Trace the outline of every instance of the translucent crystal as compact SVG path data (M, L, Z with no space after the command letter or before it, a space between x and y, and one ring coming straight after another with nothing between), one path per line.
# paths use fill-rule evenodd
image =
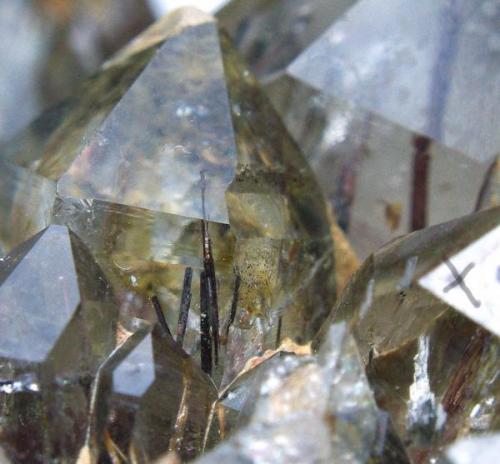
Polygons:
M390 243L368 259L353 280L331 316L333 320L354 317L354 334L379 406L391 413L396 429L413 460L421 462L433 462L446 447L462 436L498 430L498 396L500 389L498 366L500 351L496 310L497 303L491 303L499 291L498 268L489 261L498 255L498 233L500 222L500 210L496 208L426 229Z
M407 462L399 443L399 450L384 448L388 442L386 434L387 418L378 411L357 352L356 345L345 324L332 326L317 356L298 356L288 355L274 356L232 383L222 396L220 406L224 414L219 413L219 421L224 423L228 416L230 423L236 416L239 428L221 444L196 462L202 463L221 462L266 462L271 463L294 462L316 463L339 462L366 462L371 458L376 462L385 454L395 460L389 462Z
M76 0L32 2L23 0L14 2L3 2L0 6L0 52L4 66L0 72L2 91L0 97L0 140L6 140L20 130L47 105L51 105L74 90L84 77L94 72L107 57L123 45L153 20L145 0Z
M491 164L485 176L476 207L478 210L500 205L500 158L496 157Z
M156 326L152 331L142 328L134 336L133 342L124 345L121 351L113 355L117 360L110 363L106 375L110 376L109 389L106 396L106 403L109 407L105 429L109 437L107 444L108 452L133 456L136 462L151 462L167 451L175 452L185 460L195 457L203 448L206 439L205 432L212 404L217 397L215 387L211 379L198 368L193 361L172 339L161 332L160 326Z
M0 262L0 322L5 331L0 342L0 417L1 428L0 441L6 454L15 462L31 463L50 462L55 459L74 460L85 442L86 429L89 425L89 395L92 379L100 364L114 348L117 309L105 278L80 240L65 227L51 226L18 247Z
M0 160L0 214L3 219L0 223L0 256L3 256L15 246L48 226L50 222L52 207L55 196L55 184L19 166Z
M325 194L334 208L338 222L345 231L358 254L364 257L395 237L412 230L416 226L432 225L470 213L476 206L481 187L489 167L490 162L477 162L436 142L428 141L427 151L429 158L425 172L417 172L414 159L421 136L355 105L342 102L325 91L316 90L299 78L292 75L293 63L287 72L275 77L266 84L266 91L283 117L288 128L307 156ZM307 49L299 56L298 61L309 55L313 49ZM327 60L331 65L332 74L335 67L333 60ZM419 203L424 208L423 213L418 211Z
M221 323L228 325L226 375L226 382L242 368L247 358L279 344L279 339L288 336L302 342L312 338L335 300L331 222L320 191L306 162L257 84L211 16L193 9L182 9L162 19L115 56L69 100L40 117L3 152L6 159L57 183L57 195L53 210L53 222L68 225L85 243L107 275L121 304L122 313L152 319L151 307L143 302L154 293L163 305L169 324L176 324L185 269L194 268L192 312L184 347L192 354L198 349L199 277L203 266L201 220L206 218L214 255ZM230 321L229 310L235 297L238 303L234 324ZM239 295L233 296L236 274L241 278Z
M217 13L220 24L230 35L236 46L241 52L255 74L260 78L265 78L274 73L283 69L305 48L312 42L353 4L356 0L259 0L251 2L244 0L232 0Z
M392 121L434 139L477 160L488 160L498 153L500 141L496 121L499 103L498 80L500 40L497 24L500 13L496 2L487 0L461 1L441 3L430 0L420 1L418 7L410 6L403 0L385 1L382 15L378 0L362 0L354 6L303 54L290 68L290 72L313 87L345 101L349 101L383 116Z

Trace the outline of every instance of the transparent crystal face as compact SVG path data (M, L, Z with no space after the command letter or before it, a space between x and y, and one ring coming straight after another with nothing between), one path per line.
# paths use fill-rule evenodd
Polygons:
M497 430L497 399L499 388L497 364L500 352L496 330L496 319L488 317L489 294L498 293L498 282L492 274L483 246L487 248L491 256L495 255L497 230L500 223L499 209L492 209L487 211L435 226L394 241L377 252L371 259L367 260L332 314L333 319L354 318L353 332L379 405L391 414L395 427L403 441L411 459L424 455L428 460L437 459L444 448L463 435L481 433L485 430ZM478 266L467 274L463 273L464 258ZM476 300L484 300L485 308L464 308L465 300L471 307ZM449 262L459 267L455 276L448 266ZM443 279L444 267L448 275ZM477 286L479 280L484 286Z
M97 459L101 453L116 459L123 454L138 462L152 462L162 454L174 450L184 459L191 459L219 439L218 427L207 429L218 384L229 384L249 359L275 347L286 336L303 343L311 339L332 307L335 297L334 251L329 213L307 163L258 86L212 18L188 8L162 20L106 64L101 72L85 83L76 96L40 117L4 151L4 156L17 168L47 181L56 191L49 204L49 221L70 230L88 249L88 272L78 280L79 289L93 282L91 269L100 268L114 299L106 303L116 312L116 327L108 337L108 354L87 372L83 387L68 383L81 400L77 402L79 436L67 432L61 436L71 442L67 455ZM190 303L184 338L177 343L160 331L161 314L174 334L188 290ZM97 335L101 331L98 317L101 300L87 301L88 321ZM207 349L203 322L208 316L213 347ZM31 214L28 202L18 201L15 205L16 214ZM215 363L215 330L220 333L219 362ZM41 444L37 442L26 456L36 461ZM155 328L137 328L136 318L149 321ZM57 350L57 362L71 362L71 356ZM43 401L44 384L39 403L26 400L27 410ZM48 447L55 450L59 442L47 437ZM209 368L203 363L208 351L213 355ZM15 223L5 229L13 236L18 232ZM213 309L219 316L219 327L214 328ZM61 394L59 404L64 405L69 398ZM68 324L80 324L75 316ZM213 375L213 381L198 365ZM98 355L102 347L92 345ZM63 270L53 265L53 273Z
M326 93L379 114L394 122L426 135L479 161L491 159L498 151L500 141L494 120L498 103L498 67L500 63L497 27L499 14L497 2L479 0L470 2L464 1L441 4L431 1L420 2L418 8L409 7L405 1L392 0L384 4L384 14L376 21L372 21L381 6L374 0L364 0L359 2L315 42L313 46L290 67L291 74Z
M316 90L303 81L287 72L270 80L264 87L282 116L289 130L306 154L324 193L334 209L338 223L346 233L356 251L361 257L365 257L392 239L413 229L416 212L416 199L421 198L424 209L420 226L437 224L472 212L476 207L484 180L490 168L490 162L478 162L437 142L429 141L428 158L425 173L416 172L415 158L417 151L416 144L420 136L373 113L353 104L345 103L323 91ZM421 189L415 190L415 181ZM303 55L310 53L308 48Z
M0 301L2 301L2 327L8 327L12 334L0 341L0 356L19 361L39 363L44 361L74 314L80 303L80 294L68 230L58 226L53 226L36 238L34 243L29 244L26 253L8 275L3 275L0 291ZM18 259L11 256L6 262ZM52 309L58 307L58 312ZM23 339L25 343L18 343Z
M341 0L332 2L328 0L259 0L252 2L244 0L232 0L217 13L220 25L227 31L254 73L261 79L265 79L275 73L284 69L302 50L313 42L331 24L354 4L355 0Z

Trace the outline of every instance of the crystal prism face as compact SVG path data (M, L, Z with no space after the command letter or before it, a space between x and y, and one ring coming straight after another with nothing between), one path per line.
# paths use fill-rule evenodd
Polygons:
M0 79L3 89L0 99L0 140L6 140L18 132L46 107L53 104L76 89L82 78L96 71L101 63L151 22L152 18L146 0L66 0L62 3L50 1L38 2L3 2L0 6L0 50L5 67L0 72Z
M1 181L0 186L0 210L2 218L0 225L0 256L3 256L14 247L39 232L50 224L51 212L55 196L55 186L52 182L16 165L0 160Z
M54 459L75 459L84 443L88 425L90 383L100 364L114 348L117 308L105 278L80 240L65 227L51 226L19 246L2 260L0 271L0 322L6 330L0 343L0 421L2 425L0 441L6 453L13 462L33 463L50 462Z
M477 209L486 209L491 207L500 206L500 159L498 156L491 164L486 174L484 182L478 198Z
M438 143L429 141L426 151L429 157L426 163L424 172L417 170L418 143L422 136L394 124L372 113L341 101L315 89L288 74L281 74L266 84L266 90L282 116L289 130L306 154L325 195L334 208L339 225L344 229L358 254L364 257L395 237L412 230L415 226L432 225L473 212L480 194L483 180L487 175L490 163L479 163ZM423 211L417 208L421 203Z
M497 331L496 312L491 316L491 297L499 292L497 266L490 267L488 255L498 256L497 244L500 210L495 208L420 231L387 245L367 260L334 310L333 319L354 318L354 334L379 406L390 413L396 429L413 460L429 462L438 458L443 449L461 436L498 430L498 397L500 390L498 367L500 352ZM444 266L448 275L443 279Z
M326 29L351 6L356 2L352 0L340 0L335 1L323 0L259 0L251 2L244 0L233 0L221 9L217 15L221 26L227 31L255 74L262 79L278 71L282 70L305 48L309 45Z
M260 462L264 460L271 463L294 462L367 462L371 457L374 461L390 451L386 446L388 439L384 432L388 428L387 416L378 410L360 361L355 342L349 333L346 324L339 324L331 327L318 354L313 356L274 355L230 384L221 395L219 417L225 417L224 423L231 429L235 422L239 427L220 445L197 462L204 463L221 462ZM400 444L397 462L407 462ZM393 447L391 452L393 457L397 450Z
M500 137L497 130L496 118L499 99L497 74L500 64L498 26L499 11L496 2L473 1L442 4L429 0L419 3L419 7L408 10L408 3L402 0L394 0L384 3L384 14L379 16L380 4L375 0L361 0L318 39L290 68L291 75L328 94L357 104L403 126L424 134L477 160L488 160L499 151ZM381 17L373 22L374 16Z
M193 268L191 314L184 346L192 355L198 352L200 297L199 280L205 265L202 252L202 219L207 220L215 268L221 324L227 324L227 353L245 352L245 356L235 356L224 363L225 379L229 382L249 357L276 346L280 337L288 336L302 342L312 338L332 306L335 298L334 253L328 211L313 174L273 108L212 17L193 9L182 9L162 19L114 57L70 99L40 117L3 152L6 159L56 183L57 197L52 211L54 223L66 225L81 238L105 272L121 304L121 312L151 320L156 318L144 299L156 294L166 311L167 322L175 327L183 288L183 274ZM237 300L238 311L231 317L232 301ZM240 279L239 294L234 290L238 274Z
M167 40L158 50L145 68L94 134L89 139L58 182L58 191L61 196L77 198L93 198L202 219L201 197L199 193L200 171L210 179L206 191L206 216L214 221L227 222L227 211L224 200L224 194L235 173L236 149L232 131L230 111L224 79L223 63L215 24L211 22L194 28L187 28L180 34ZM194 43L199 45L192 49Z
M156 326L153 331L143 330L133 343L123 347L123 353L118 353L114 356L122 359L115 364L109 375L111 376L110 389L107 402L109 406L106 425L111 442L123 452L132 456L140 462L152 462L161 455L168 452L176 452L184 460L193 459L204 446L205 432L208 422L212 404L217 398L216 389L211 379L199 369L184 351L169 338L161 333L160 327Z

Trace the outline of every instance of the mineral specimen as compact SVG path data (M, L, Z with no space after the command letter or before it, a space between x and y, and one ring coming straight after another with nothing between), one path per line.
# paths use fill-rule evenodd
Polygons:
M390 413L396 428L413 462L433 462L447 446L464 435L499 430L498 397L500 390L498 367L500 353L498 313L498 259L500 247L500 210L495 208L417 232L389 244L368 259L354 279L333 313L332 320L355 318L353 332L379 406Z
M274 73L283 70L302 50L313 42L326 29L351 6L355 3L355 0L257 0L253 1L243 0L232 0L217 13L220 25L227 31L255 74L261 79L265 79Z
M337 281L341 288L357 264L303 155L214 18L194 9L181 9L163 18L119 52L73 96L42 115L0 153L0 249L0 306L0 462L97 464L211 462L282 463L286 462L429 463L460 462L475 445L498 430L498 368L500 325L497 308L500 210L495 208L496 164L476 162L444 147L424 135L406 131L369 112L335 100L327 88L308 88L310 72L303 62L316 59L317 43L307 46L349 2L297 1L255 2L263 24L245 21L249 6L235 2L221 12L222 21L232 20L242 48L261 37L262 54L247 48L262 76L281 69L266 86L315 168L341 225L369 252L383 240L409 229L425 229L389 243L367 259L334 307ZM291 26L273 46L260 31L277 21ZM432 228L425 225L475 210L486 210ZM384 216L374 217L380 202Z
M153 20L145 0L20 0L0 3L0 52L3 64L0 74L2 89L0 93L0 139L5 140L17 133L42 110L75 90L84 76L88 76L98 68L102 61L121 47Z
M496 115L500 100L497 77L500 64L500 36L498 30L500 11L498 2L487 0L460 0L442 3L431 0L422 0L418 5L409 5L405 0L389 0L385 2L382 15L378 0L361 0L315 42L307 55L302 55L291 68L292 75L296 67L301 69L302 78L315 89L326 89L337 98L355 103L392 121L436 140L477 160L487 160L496 155L500 147L500 136L497 130Z
M301 356L287 354L272 357L255 368L242 380L238 379L223 393L220 405L219 419L222 423L228 418L237 417L239 429L222 444L196 462L203 463L253 463L312 462L316 463L345 462L379 462L383 455L390 462L407 462L402 446L389 442L387 417L378 410L363 370L354 340L343 323L331 326L318 354Z
M90 421L88 413L91 384L100 363L109 355L115 344L115 329L118 313L109 285L82 242L64 226L51 226L19 246L0 263L0 323L3 331L0 343L0 441L5 453L12 462L21 463L55 462L74 462L85 442Z
M212 405L216 398L216 389L212 381L172 339L157 324L152 330L141 327L136 331L133 342L123 346L122 350L116 352L102 376L111 376L107 383L102 381L104 391L99 393L106 398L108 406L106 425L104 429L107 439L104 444L110 455L124 453L128 455L137 462L151 462L167 451L176 452L184 461L194 457L204 445L205 433Z
M371 24L363 29L358 23L366 18L359 13L369 2L360 2L341 17L348 5L341 2L293 2L282 0L263 3L256 13L248 2L232 2L219 13L222 24L228 28L237 45L258 71L261 66L274 66L272 74L264 72L261 77L266 92L281 115L288 129L302 149L315 173L325 195L333 207L338 222L361 257L365 257L388 241L404 233L458 217L473 211L490 163L482 148L471 149L464 155L465 144L448 144L448 140L430 138L421 126L415 128L424 133L412 132L399 118L385 119L386 114L367 104L358 93L373 90L374 98L379 98L381 87L387 93L398 93L382 82L400 78L383 75L391 71L379 63L380 80L364 75L361 70L352 80L362 80L362 85L356 86L349 82L349 66L361 53L372 54L372 49L360 45L364 39L363 30L377 30L382 38L384 29ZM266 30L274 33L275 29L282 31L280 36L261 45ZM352 86L352 94L344 95L336 78ZM429 6L419 14L427 18L438 10L438 6ZM390 28L406 38L415 32L413 28L400 29ZM355 40L341 28L356 28ZM394 13L396 1L389 3L389 16ZM262 55L259 59L252 54L251 50L259 50ZM373 59L363 55L364 63L372 63ZM282 57L274 50L274 46L287 55ZM371 2L370 10L377 9L376 2ZM379 105L386 105L388 98L383 98ZM457 117L451 111L448 118ZM367 40L377 40L370 35ZM296 34L300 39L291 40ZM328 28L319 38L320 32Z
M490 163L475 161L432 140L407 130L352 104L344 103L331 95L331 88L325 87L321 91L310 87L301 75L309 65L306 59L314 50L306 49L286 72L270 80L265 87L273 102L282 115L288 128L306 154L323 190L333 207L340 226L344 229L358 254L364 258L388 241L404 233L465 215L474 210ZM331 71L333 74L335 61L331 60Z
M185 270L193 268L191 309L183 347L192 355L200 351L198 316L206 301L200 297L200 277L204 271L210 282L210 335L214 340L214 377L226 384L240 371L247 359L277 345L286 336L302 343L312 338L331 308L335 298L334 252L327 208L307 164L273 109L232 48L227 37L219 32L213 18L194 9L182 9L164 18L119 53L73 97L42 116L2 152L5 160L53 183L57 193L52 210L54 222L66 225L84 241L108 278L120 303L120 314L157 320L146 302L153 294L166 312L166 323L171 326L177 322ZM227 328L220 365L216 366L217 335L214 304L220 309L220 325ZM26 203L13 199L13 214L28 215ZM5 238L18 236L15 224ZM238 302L232 317L229 312L235 297ZM212 249L200 246L210 240ZM214 261L207 269L207 255Z

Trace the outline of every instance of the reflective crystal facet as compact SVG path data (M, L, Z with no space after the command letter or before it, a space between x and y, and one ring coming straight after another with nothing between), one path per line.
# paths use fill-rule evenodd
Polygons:
M391 0L384 2L383 15L378 0L361 0L315 42L308 53L301 56L290 68L290 72L313 87L345 101L349 101L383 116L394 122L430 137L477 160L487 160L497 154L500 147L500 137L496 124L499 102L500 36L498 30L500 12L497 2L481 0L460 0L444 3L426 0L410 6L405 0Z
M0 263L0 322L4 330L0 343L0 440L5 452L13 462L33 463L51 462L55 459L74 460L85 443L86 431L89 424L89 396L92 379L100 364L114 347L117 309L105 278L80 240L65 227L51 226L19 246Z
M498 396L500 392L498 373L500 346L498 339L498 296L499 290L498 270L500 210L496 208L426 229L390 243L368 259L353 280L332 315L333 320L354 317L354 334L379 406L389 412L411 458L416 462L434 462L446 446L465 435L498 430Z
M316 90L292 72L299 65L294 63L286 73L275 77L266 84L266 90L282 116L288 128L308 158L322 188L333 207L339 224L346 232L358 254L365 257L388 241L413 229L435 224L473 212L490 163L473 160L440 144L392 123L377 115L329 95L328 89ZM427 145L425 153L428 157L422 172L416 162L421 142ZM307 57L313 52L312 48L304 51L296 62L308 67ZM326 59L333 74L336 61Z
M396 462L407 462L401 444L397 445L397 439L389 445L388 417L378 410L363 370L354 340L347 330L346 324L339 324L331 327L322 347L316 356L275 355L232 383L223 395L220 403L219 422L236 422L240 428L236 431L213 451L196 462L203 463L222 462L253 463L261 462L276 463L291 462L318 463L341 462L383 462L383 456Z
M162 19L115 56L69 100L40 117L4 151L5 158L57 183L57 196L53 210L54 222L67 225L85 242L103 268L124 308L135 316L151 318L151 310L141 299L156 293L166 311L167 322L176 324L184 272L189 265L194 269L192 312L184 348L195 354L199 326L195 317L199 312L199 276L203 266L201 220L208 219L215 264L221 324L228 323L236 274L241 278L236 317L228 330L225 383L242 368L247 358L279 344L279 339L288 336L302 342L312 338L335 300L334 252L328 211L310 169L272 107L212 17L193 9L181 9Z
M437 46L434 34L426 43L427 49L420 55L410 46L411 52L399 55L395 50L406 45L392 36L414 39L416 27L395 26L391 28L391 38L383 36L388 25L383 21L397 21L390 16L405 11L402 2L395 0L388 3L389 11L379 23L372 25L377 3L365 1L348 9L354 2L298 2L279 0L258 3L233 1L219 12L220 21L230 32L238 47L259 74L267 93L309 161L342 229L347 233L357 253L364 258L388 241L404 233L456 218L474 211L493 152L486 154L481 144L495 107L492 100L486 104L488 124L481 124L481 131L475 125L465 137L461 126L451 128L475 147L467 145L464 140L455 144L418 125L407 124L409 118L413 122L418 118L409 111L400 110L423 101L419 88L437 86L422 78L417 83L412 76L401 76L387 66L383 58L402 66L403 56L409 55L432 62L432 47L453 48L453 38L443 33L442 41ZM381 97L381 88L396 99L398 94L386 81L406 79L405 84L416 94L406 101L393 107L407 119L393 118L363 100L368 93L382 106L387 105L389 98ZM451 92L451 99L459 104L471 99L454 95L461 92L480 92L471 84L477 80L471 77L466 89L466 79L451 89L441 88L442 93ZM445 17L447 9L430 3L419 9L419 21L440 22L437 11L441 8ZM443 122L450 128L458 116L467 112L446 107ZM463 68L481 74L494 87L495 72L489 74L488 67ZM358 59L369 70L375 69L377 78L364 74L364 68L351 73L351 63ZM379 45L371 48L365 45L363 30L372 31L368 38ZM457 62L449 71L453 77L464 74ZM458 1L451 9L464 10L471 8ZM466 117L459 124L470 124L480 119ZM444 55L435 57L438 64L450 57ZM480 55L470 52L469 58L481 61ZM357 31L354 39L343 29ZM448 100L437 97L433 100L446 104ZM347 85L352 93L346 95L342 91ZM435 75L444 71L437 64ZM418 34L422 35L424 28L419 25ZM493 67L496 61L492 58L489 66ZM461 50L465 53L466 45L461 45ZM438 112L437 106L428 111ZM346 85L336 85L338 80Z
M0 140L6 140L20 130L47 105L51 105L74 90L84 77L94 72L104 60L150 23L153 19L145 0L46 0L42 1L20 0L3 2L0 6L0 53L3 65L0 75Z
M197 367L193 361L171 338L163 334L157 325L152 331L141 329L133 342L123 346L122 352L115 353L116 361L112 361L107 375L110 375L110 390L107 397L108 410L106 428L109 434L108 451L114 447L123 453L134 457L135 462L152 462L161 455L169 451L175 452L184 460L194 458L204 446L205 433L212 405L216 398L216 390L212 380Z
M3 256L15 246L48 226L50 222L52 208L55 196L55 187L54 183L19 166L0 160L0 212L2 219L0 223L0 256Z
M285 68L302 50L313 42L334 20L342 15L350 6L354 4L356 0L258 0L254 1L242 0L233 0L221 9L217 15L221 26L227 31L255 74L262 79Z

